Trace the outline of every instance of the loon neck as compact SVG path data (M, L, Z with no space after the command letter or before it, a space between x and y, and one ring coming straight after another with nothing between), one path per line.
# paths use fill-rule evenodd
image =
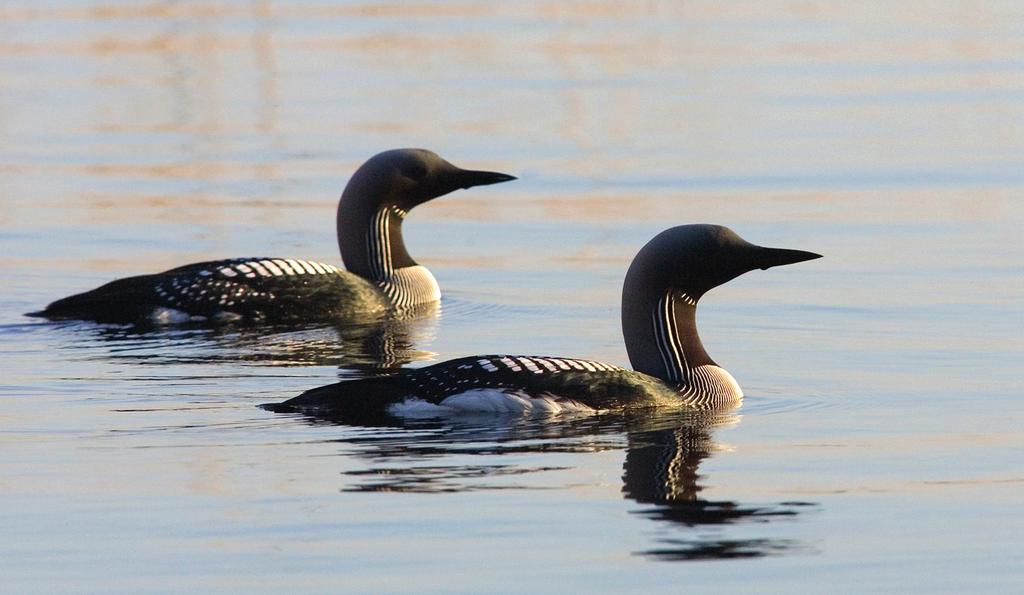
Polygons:
M696 311L697 299L683 291L673 289L652 297L644 303L623 306L623 330L630 362L635 370L654 376L679 387L680 392L690 395L720 398L742 396L740 389L728 372L718 366L707 353L698 335L696 325Z
M440 298L439 288L432 274L413 260L406 249L402 234L402 223L408 212L394 204L370 204L366 201L355 199L344 193L339 204L337 219L337 236L342 259L348 271L379 285L395 306L409 306L436 301Z
M655 376L676 384L687 385L691 383L694 368L705 365L716 365L707 353L698 335L696 325L696 300L684 292L676 290L668 290L651 306L650 323L650 335L658 352L659 360L655 366Z
M354 201L344 194L339 204L337 219L337 237L342 260L349 271L372 281L384 281L397 269L417 264L406 251L400 225L408 212L392 204L383 205L377 204L369 205L364 201Z

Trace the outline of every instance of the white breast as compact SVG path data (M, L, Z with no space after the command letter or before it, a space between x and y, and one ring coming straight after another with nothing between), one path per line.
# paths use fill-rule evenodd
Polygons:
M393 303L399 307L406 307L438 301L441 295L439 286L435 278L428 269L420 265L416 265L390 271L385 278L377 283Z
M168 325L179 324L195 320L205 320L205 317L194 317L188 313L183 311L164 307L155 307L150 315L150 320L153 324L162 325Z
M529 395L519 391L488 388L467 390L447 397L438 404L432 404L417 398L410 398L390 406L388 410L390 414L405 417L430 416L457 413L482 413L524 415L533 414L584 413L595 413L599 411L580 402L547 393L536 396Z

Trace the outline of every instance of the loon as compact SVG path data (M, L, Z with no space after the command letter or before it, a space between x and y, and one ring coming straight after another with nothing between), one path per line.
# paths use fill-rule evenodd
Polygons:
M367 317L439 301L440 288L429 270L415 262L406 250L401 231L402 222L411 208L459 189L511 181L516 177L498 172L463 170L426 149L398 149L383 152L367 160L353 175L341 195L337 211L337 238L345 270L331 264L307 260L263 257L241 258L195 263L154 274L118 279L91 291L67 297L51 303L45 310L27 315L55 319L82 319L103 322L172 322L245 319L284 322L340 320Z
M669 407L711 410L737 407L744 396L736 380L708 356L696 330L696 303L709 290L751 270L767 268L820 258L819 254L797 250L767 248L748 243L727 227L699 224L674 227L659 233L638 252L627 272L623 286L621 312L622 331L632 370L593 360L544 356L488 355L464 357L388 376L350 380L316 388L281 403L262 405L275 412L297 412L358 421L443 414L451 412L600 412L652 407Z

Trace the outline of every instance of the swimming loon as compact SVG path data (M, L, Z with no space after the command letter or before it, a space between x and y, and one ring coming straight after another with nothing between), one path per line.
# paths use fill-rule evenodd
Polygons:
M337 211L337 239L346 271L334 265L305 260L257 257L195 263L156 274L119 279L91 291L55 301L42 311L29 314L53 319L85 319L106 322L174 322L188 320L251 318L280 321L336 320L363 316L438 301L441 295L436 280L427 268L417 264L406 250L401 231L402 222L411 208L459 189L514 180L513 176L501 173L460 169L427 149L395 149L378 154L363 164L354 174L341 195Z
M796 250L767 248L748 243L728 228L715 225L683 225L661 232L640 250L629 268L623 285L621 313L623 335L632 370L592 360L544 356L484 355L460 358L390 376L344 381L310 390L283 403L264 405L269 410L283 412L295 411L356 420L385 416L402 417L460 411L608 411L639 407L683 407L713 409L737 406L744 395L734 378L709 357L698 337L695 318L697 302L707 291L746 272L819 258L818 254Z

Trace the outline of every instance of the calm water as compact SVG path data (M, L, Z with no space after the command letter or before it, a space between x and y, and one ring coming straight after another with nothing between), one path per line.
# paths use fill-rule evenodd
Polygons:
M13 592L343 591L347 592L760 591L1019 591L1024 583L1020 509L1024 496L1024 396L1018 376L1024 351L1024 13L1019 2L517 2L105 2L54 0L0 4L0 386L0 591ZM349 427L266 412L255 406L382 366L415 365L485 351L588 357L626 365L618 319L619 283L635 250L664 227L687 222L725 223L753 242L821 252L823 260L743 276L702 301L701 330L710 353L737 377L749 397L730 414L529 420L471 417L392 428ZM337 261L333 224L336 197L355 166L381 149L426 146L462 165L516 173L519 182L458 193L417 210L406 224L407 244L447 291L440 314L383 329L364 326L267 331L172 328L145 333L123 328L37 322L21 314L113 278L215 257L267 255Z

